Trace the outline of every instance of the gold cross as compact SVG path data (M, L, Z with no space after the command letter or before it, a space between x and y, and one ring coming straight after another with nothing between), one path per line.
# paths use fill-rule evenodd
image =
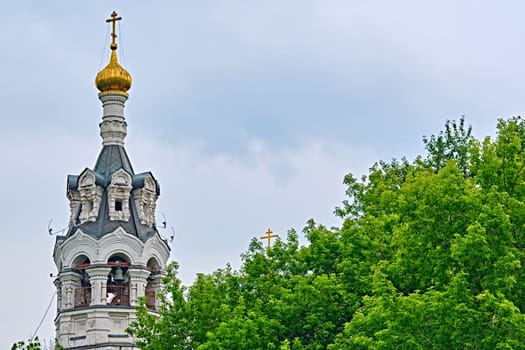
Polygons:
M112 49L116 49L117 48L116 39L117 35L116 32L116 22L123 19L121 18L123 17L117 17L118 15L114 10L111 15L112 18L106 20L106 23L112 22L112 34L111 32L112 40L111 47Z
M267 248L269 251L271 244L271 238L275 238L279 236L276 234L272 235L273 232L272 232L269 227L268 230L265 234L266 234L265 236L261 236L260 239L267 239Z

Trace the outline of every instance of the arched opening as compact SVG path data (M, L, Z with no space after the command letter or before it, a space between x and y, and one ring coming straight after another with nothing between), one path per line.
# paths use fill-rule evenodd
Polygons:
M147 309L156 310L156 295L160 290L160 279L161 269L160 265L156 259L152 257L148 260L147 264L147 268L151 273L148 280L145 290L146 304Z
M130 305L129 282L129 278L128 269L130 265L128 258L121 254L115 254L108 259L108 264L111 268L109 275L108 273L106 303L113 305Z
M90 265L90 259L85 255L81 254L74 259L71 267L78 270L80 269L84 269Z
M87 256L83 255L79 255L73 260L72 267L73 271L79 274L80 278L79 286L75 288L74 295L74 308L80 307L89 306L91 302L91 297L92 291L91 284L88 273L86 272L86 268L90 266L90 260Z
M153 274L160 273L161 267L160 269L160 265L157 260L157 259L152 257L148 260L147 265L148 270L150 270Z

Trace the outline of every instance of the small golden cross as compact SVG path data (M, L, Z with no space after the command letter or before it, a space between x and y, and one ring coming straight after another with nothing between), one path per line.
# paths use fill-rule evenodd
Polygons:
M271 244L271 238L275 238L279 236L276 234L274 234L272 235L273 232L272 232L269 227L268 230L265 234L266 234L265 236L261 236L260 239L267 239L267 248L269 251Z
M118 17L118 15L114 10L111 15L112 18L106 20L106 23L112 22L112 32L111 34L112 38L112 42L111 47L112 49L114 46L115 50L117 45L116 42L116 36L117 38L116 29L116 22L123 19L121 18L123 17Z

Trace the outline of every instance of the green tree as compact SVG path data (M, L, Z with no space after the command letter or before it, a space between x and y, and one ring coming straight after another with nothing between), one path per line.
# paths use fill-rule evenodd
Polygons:
M233 271L229 266L209 274L202 274L186 289L176 277L176 264L169 267L161 297L162 305L157 316L150 314L143 303L138 307L138 320L130 325L129 332L137 338L142 349L277 349L282 350L327 349L525 349L525 226L525 122L518 117L498 121L496 138L487 137L481 142L472 137L471 127L465 127L465 120L447 121L444 132L424 139L427 153L411 162L405 159L379 162L371 167L368 174L358 179L351 174L345 177L347 199L335 212L342 220L342 226L330 229L309 220L304 229L306 244L301 247L296 231L290 231L286 239L278 239L268 251L255 238L243 255L240 271Z
M127 331L138 339L137 344L141 349L153 350L170 349L193 349L191 339L190 329L188 327L188 320L189 316L188 305L184 298L185 289L177 277L178 264L174 263L168 266L164 280L165 284L164 292L159 294L160 300L160 307L159 311L160 317L149 312L146 306L145 299L141 299L137 311L137 322L133 322Z

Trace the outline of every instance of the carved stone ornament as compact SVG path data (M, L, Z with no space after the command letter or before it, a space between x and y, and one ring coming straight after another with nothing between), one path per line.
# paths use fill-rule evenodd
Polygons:
M100 134L103 140L103 144L106 145L113 144L122 145L124 144L124 140L127 134L127 123L123 120L118 120L112 119L114 120L104 120L100 125Z
M139 220L141 224L149 226L153 226L155 222L155 218L156 202L158 197L156 193L156 186L155 182L151 176L147 176L144 182L144 188L141 188L134 191L133 195L139 216Z
M103 189L95 184L95 176L89 171L82 175L79 182L80 184L78 189L80 194L81 210L79 217L81 223L87 222L89 221L93 222L97 220L98 216Z
M108 195L109 215L110 221L129 221L130 215L129 200L132 188L131 183L131 177L128 173L121 169L113 174L110 185L108 187Z
M71 226L75 224L75 219L81 206L81 197L79 192L71 190L67 192L67 197L69 200L70 213L69 224Z

